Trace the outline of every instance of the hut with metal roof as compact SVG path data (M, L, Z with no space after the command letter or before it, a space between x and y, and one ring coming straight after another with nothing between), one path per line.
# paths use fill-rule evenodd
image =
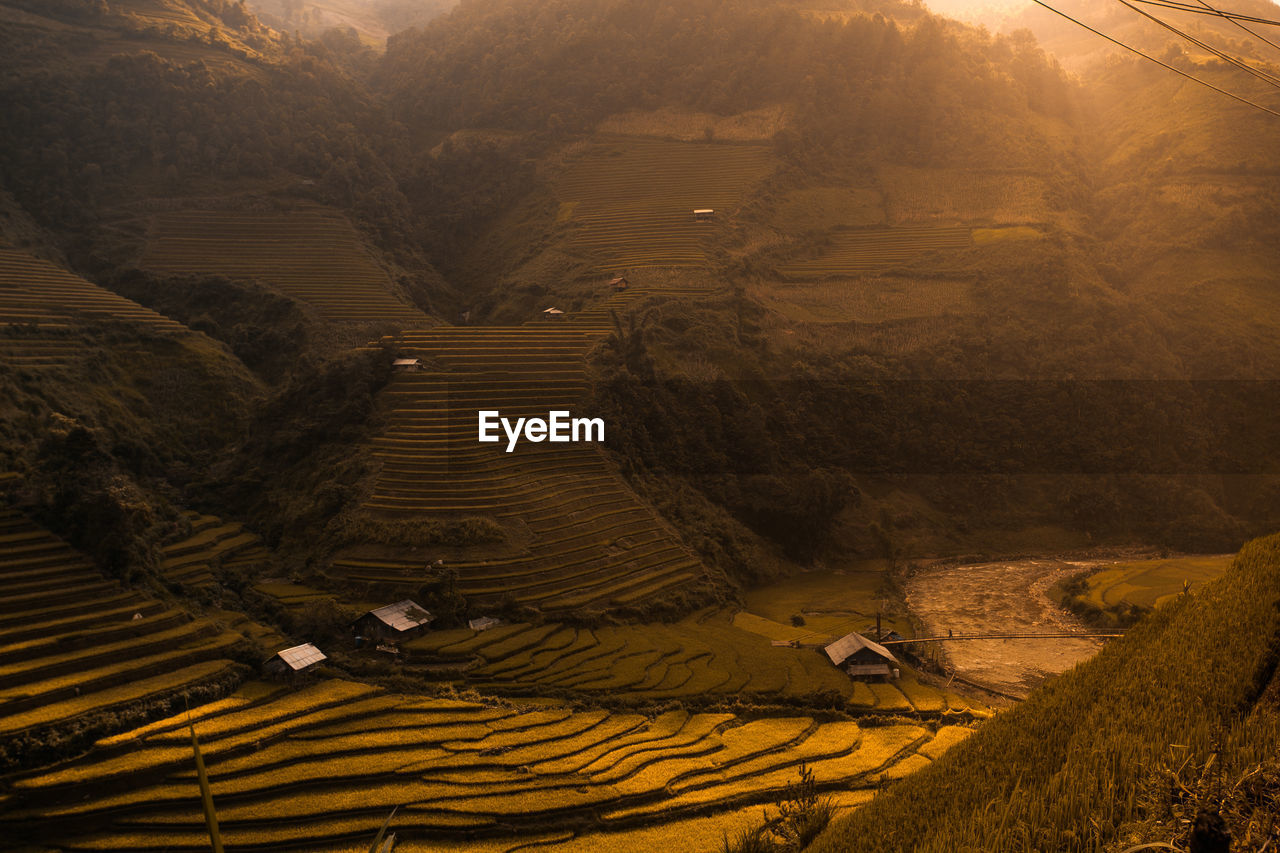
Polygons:
M900 663L888 649L856 632L852 632L824 647L824 651L833 664L841 668L851 676L863 677L872 676L882 676L886 678L898 678Z
M278 674L290 675L304 670L328 658L314 644L306 643L279 651L266 661L263 667L264 671L270 674Z
M481 632L497 626L502 622L497 618L488 616L468 620L468 626L472 631Z
M374 639L380 642L394 642L417 636L425 631L434 618L432 614L411 600L406 599L367 612L353 623L353 628L358 636Z

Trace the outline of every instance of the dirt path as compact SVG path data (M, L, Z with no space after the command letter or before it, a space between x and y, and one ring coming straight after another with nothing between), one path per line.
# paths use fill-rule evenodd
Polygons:
M906 582L907 603L929 635L996 633L1088 631L1081 622L1049 600L1047 592L1052 584L1087 567L1087 563L1042 559L953 566L938 565L918 568ZM1089 639L1054 639L1046 640L975 640L942 644L946 658L963 678L1011 695L1024 696L1048 676L1062 672L1098 652L1100 641Z

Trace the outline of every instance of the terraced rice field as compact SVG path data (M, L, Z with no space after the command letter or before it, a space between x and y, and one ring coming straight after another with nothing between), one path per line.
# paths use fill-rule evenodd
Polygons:
M576 628L553 624L512 624L478 633L465 629L433 632L407 644L411 662L468 662L463 673L467 683L484 690L512 695L594 695L640 701L706 697L731 698L754 694L771 697L811 698L824 692L841 696L851 711L935 714L944 710L981 711L964 698L922 685L910 676L891 685L858 685L834 667L818 648L787 648L771 646L770 638L743 627L726 611L713 611L684 619L677 623Z
M165 579L193 586L200 586L213 583L215 566L252 568L264 562L269 556L259 537L247 531L239 523L226 523L215 517L189 512L185 516L190 526L189 535L161 547L161 571Z
M703 266L707 262L706 237L716 231L716 222L694 222L693 209L713 209L720 221L731 215L749 189L773 169L769 147L758 145L709 144L620 137L604 140L568 167L556 182L556 192L561 201L560 220L574 226L567 246L596 258L602 270L671 266Z
M180 694L186 689L228 676L235 666L226 657L245 637L205 619L196 619L138 592L126 590L97 571L81 553L14 511L0 511L0 739L13 739L83 717L149 699Z
M970 282L951 279L866 275L853 279L831 279L819 282L775 283L753 288L752 294L788 320L804 323L884 323L955 314L970 314L978 310Z
M254 684L230 698L101 742L88 756L17 781L0 822L0 833L12 838L36 837L63 850L183 851L208 849L186 723L191 718L199 735L227 850L285 850L340 847L370 840L393 807L398 808L393 826L404 849L504 850L531 839L596 833L627 850L629 834L651 832L681 818L772 801L806 762L822 785L861 793L929 761L966 732L900 721L865 727L851 721L818 722L804 716L743 720L730 714L661 713L654 716L556 708L525 710L455 700L387 695L365 685L329 680L298 690Z
M1089 577L1085 599L1103 610L1126 603L1149 608L1155 607L1181 594L1186 583L1193 589L1222 575L1230 565L1234 555L1194 555L1162 559L1133 561L1114 564Z
M541 321L517 327L444 327L403 333L396 341L400 353L447 370L399 374L382 395L390 425L374 445L383 467L365 509L375 513L404 516L488 515L524 527L531 541L519 552L489 559L449 561L463 594L481 603L505 598L551 610L633 604L700 580L705 569L672 529L624 483L596 444L521 444L509 454L504 445L477 442L477 411L498 409L504 417L545 416L549 410L573 410L588 386L584 358L609 329L607 311L641 295L634 287L597 308L559 321ZM343 580L401 584L411 589L424 582L424 558L372 559L346 554L334 559L331 573Z
M970 229L963 227L916 227L841 231L831 234L828 244L813 258L788 261L777 268L780 274L789 279L823 278L876 271L913 261L931 252L963 248L971 245Z
M369 254L349 221L336 213L317 208L263 213L231 210L188 210L154 214L150 222L148 244L140 262L143 267L166 274L215 275L260 281L318 309L328 319L340 321L388 321L422 326L426 315L396 296L389 276Z
M53 366L66 363L84 351L84 343L78 339L77 328L87 321L118 320L141 324L151 329L164 332L184 332L184 326L134 302L102 288L51 263L16 249L0 247L0 361L25 367Z
M1046 222L1053 216L1047 200L1047 188L1040 178L1017 174L949 169L921 169L905 167L884 167L879 171L878 181L885 198L889 224L896 226L936 224L974 223L1005 225Z

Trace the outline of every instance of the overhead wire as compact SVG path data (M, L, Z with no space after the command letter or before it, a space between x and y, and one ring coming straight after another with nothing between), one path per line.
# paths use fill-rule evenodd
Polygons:
M1247 21L1251 23L1280 26L1280 20L1271 19L1231 12L1217 9L1206 4L1202 6L1196 6L1176 0L1134 0L1138 3L1177 10L1195 14L1217 17L1233 21Z
M1255 68L1241 60L1222 51L1195 37L1175 26L1137 7L1127 0L1115 0L1123 5L1168 30L1217 56L1232 65L1251 74L1269 85L1280 88L1280 78Z
M1247 33L1261 40L1276 49L1280 51L1280 45L1279 45L1245 26L1236 19L1226 16L1203 0L1196 0L1202 6L1218 15L1223 17L1235 26ZM1280 26L1280 22L1270 22L1271 24Z
M1280 111L1272 109L1249 99L1226 90L1186 72L1104 33L1057 9L1042 0L1033 0L1036 4L1121 47L1196 83L1280 119Z

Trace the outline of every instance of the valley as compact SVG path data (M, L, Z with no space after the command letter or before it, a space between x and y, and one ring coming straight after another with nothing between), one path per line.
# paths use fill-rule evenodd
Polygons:
M1236 850L1262 853L1280 843L1280 717L1276 678L1280 439L1267 416L1280 400L1280 305L1274 294L1280 204L1271 116L1132 57L1100 55L1052 30L989 32L899 0L839 0L821 9L788 0L109 0L0 0L0 646L0 849L18 851L349 851L804 853L980 851L1114 853L1156 841L1187 852L1200 817L1219 814ZM1125 28L1171 66L1275 106L1273 92L1200 44L1185 50ZM1265 70L1276 58L1213 16L1200 16L1210 42Z

